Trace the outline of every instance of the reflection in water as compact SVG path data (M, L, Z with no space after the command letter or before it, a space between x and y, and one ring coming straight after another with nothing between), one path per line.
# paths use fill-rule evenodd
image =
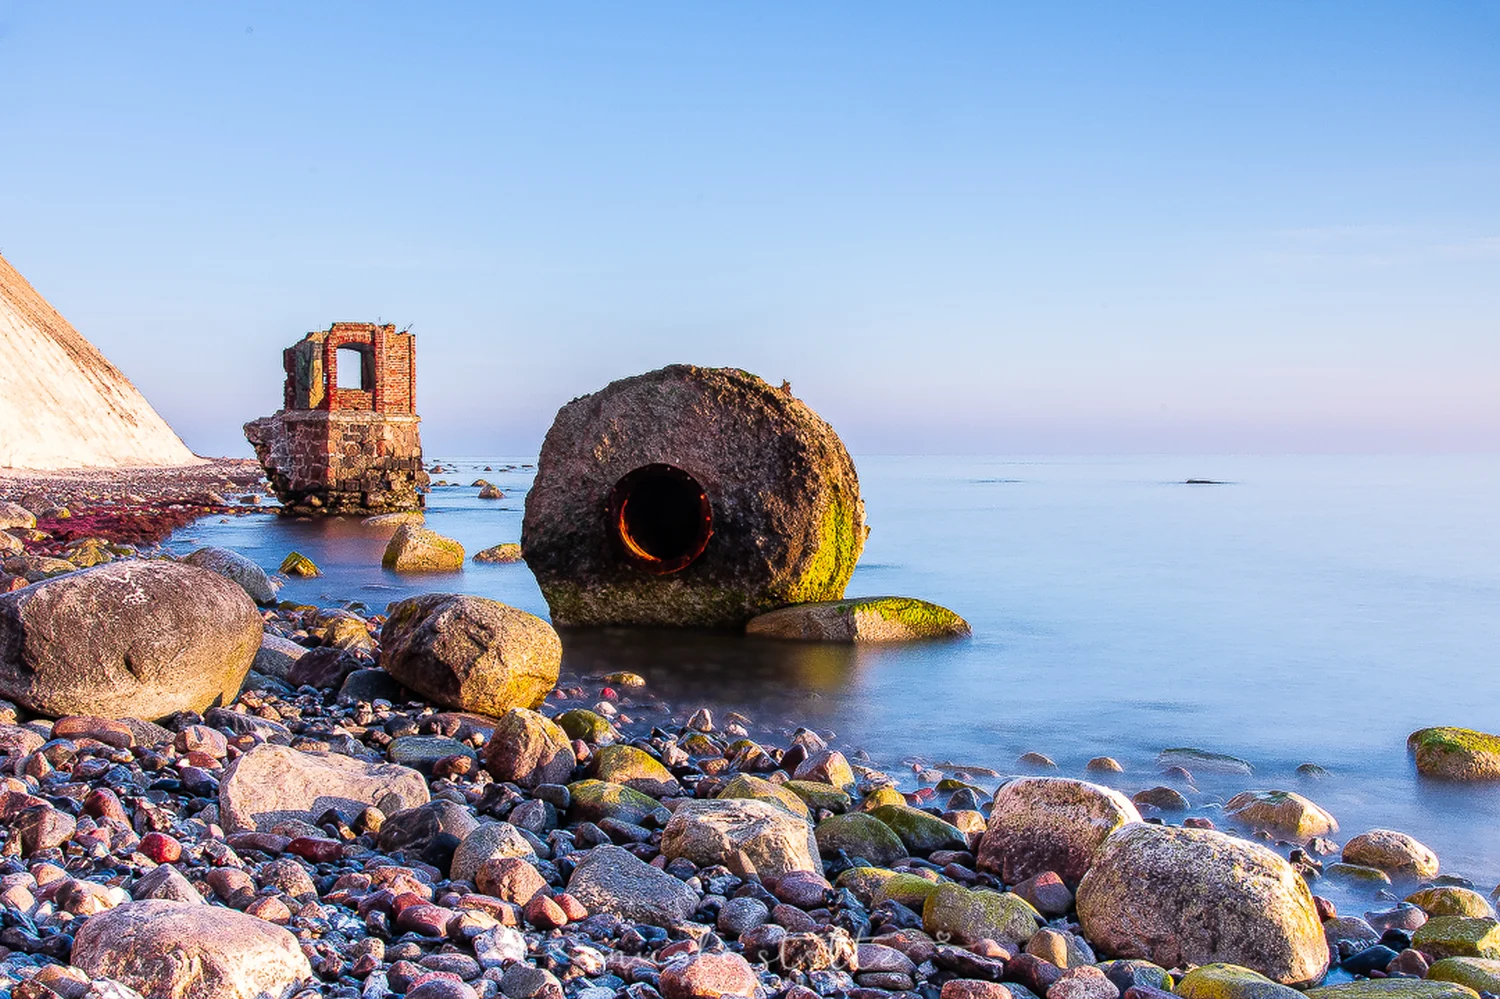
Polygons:
M876 651L845 645L752 638L712 631L621 628L563 629L563 671L588 678L623 670L641 674L653 694L689 710L703 703L719 709L734 709L751 716L762 727L806 723L821 715L818 704L827 695L836 695L851 689L860 671L880 655Z

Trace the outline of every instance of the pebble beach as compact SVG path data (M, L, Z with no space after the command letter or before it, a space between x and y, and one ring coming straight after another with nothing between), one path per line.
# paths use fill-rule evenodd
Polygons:
M32 674L59 663L46 697L8 677L0 709L2 985L22 996L293 996L713 999L720 996L972 999L1260 998L1304 990L1319 999L1391 994L1456 999L1500 991L1500 934L1488 888L1446 871L1433 851L1396 830L1344 831L1307 796L1247 786L1212 816L1185 811L1193 774L1232 773L1243 761L1194 749L1167 751L1134 795L1109 786L1120 765L1100 756L1078 777L1059 776L1038 753L1015 778L996 770L880 772L861 751L808 728L660 698L640 675L619 671L575 675L534 668L559 641L545 621L481 597L408 597L381 614L275 602L275 575L223 548L167 557L161 531L111 535L127 512L156 513L167 532L193 516L233 514L253 481L220 467L169 482L6 482L8 502L48 503L32 525L6 524L20 548L4 565L20 588L0 610L0 635L26 633ZM91 709L87 673L66 665L90 639L141 643L129 701ZM172 655L153 673L148 631L172 621L203 655ZM89 594L95 614L76 628L36 627L66 621L68 601L45 596L66 584ZM1369 886L1370 906L1342 913L1321 886L1350 881ZM108 616L112 594L150 593L156 617ZM457 634L488 650L482 667L450 641ZM174 705L217 690L201 711ZM62 537L71 520L96 533ZM224 663L249 655L243 675ZM109 640L87 633L114 624Z

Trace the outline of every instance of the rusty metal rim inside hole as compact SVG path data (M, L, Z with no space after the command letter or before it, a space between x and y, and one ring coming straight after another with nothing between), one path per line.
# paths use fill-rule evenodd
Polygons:
M653 463L633 469L620 479L611 490L608 507L608 527L614 541L627 560L648 572L659 575L668 575L685 569L701 556L714 533L712 507L705 490L691 474L671 464ZM654 554L641 545L631 532L627 522L627 506L642 485L669 482L687 487L696 494L697 506L693 539L682 553L666 558Z

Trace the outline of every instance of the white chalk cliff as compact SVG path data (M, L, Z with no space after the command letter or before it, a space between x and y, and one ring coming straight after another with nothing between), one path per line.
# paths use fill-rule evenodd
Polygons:
M178 466L200 462L130 381L78 332L5 260L0 256L0 468L43 470L83 467Z

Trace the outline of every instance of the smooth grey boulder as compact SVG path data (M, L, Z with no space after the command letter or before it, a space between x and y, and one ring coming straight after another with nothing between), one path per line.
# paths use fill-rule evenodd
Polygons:
M330 807L354 815L373 805L389 815L427 803L430 796L425 778L415 770L387 763L368 763L342 755L304 752L284 746L260 744L243 754L228 768L219 788L219 820L227 832L267 828L287 818L310 822Z
M262 638L261 644L253 661L252 670L282 681L289 681L292 667L300 659L310 650L294 641L266 632Z
M603 845L593 848L576 867L568 883L568 891L591 912L608 912L625 919L669 928L687 921L699 904L699 894L677 878L647 863L620 846Z
M256 603L264 605L275 603L278 587L261 567L244 555L226 548L210 546L198 549L183 558L182 563L212 571L241 586Z
M450 877L455 880L473 881L478 869L486 860L513 857L531 857L535 855L535 851L528 840L510 822L496 821L481 824L466 835L455 851L450 869Z
M159 720L183 710L200 712L236 697L261 643L264 625L255 604L240 586L209 570L171 562L131 559L75 572L0 597L0 696L45 717L91 715Z
M684 857L700 866L722 864L739 875L757 874L764 879L778 878L793 871L810 871L821 875L823 870L812 826L806 821L778 807L757 800L736 798L683 801L677 808L664 829L660 849L669 860Z

